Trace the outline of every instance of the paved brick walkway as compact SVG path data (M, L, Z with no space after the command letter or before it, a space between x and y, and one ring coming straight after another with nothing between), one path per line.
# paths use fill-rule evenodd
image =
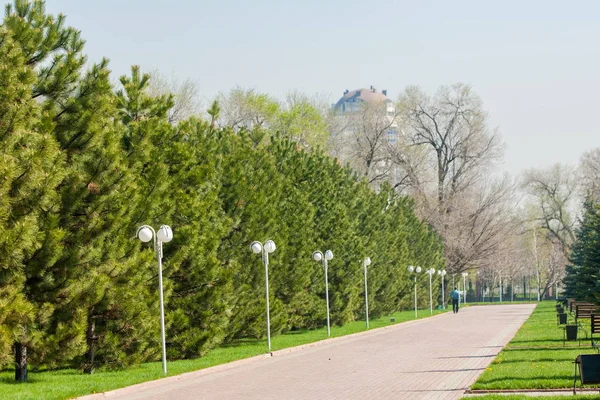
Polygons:
M262 357L141 384L110 392L84 397L89 400L106 398L115 399L259 399L263 400L302 399L458 399L512 337L534 309L534 305L499 305L495 306L475 306L462 309L458 314L449 313L431 318L404 323L358 335L322 342L318 345L291 352L277 352L274 357Z

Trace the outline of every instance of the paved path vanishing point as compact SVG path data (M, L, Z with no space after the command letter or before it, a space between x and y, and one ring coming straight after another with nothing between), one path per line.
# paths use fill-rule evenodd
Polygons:
M84 399L178 399L250 399L254 400L315 399L459 399L463 394L514 335L536 306L523 303L519 305L475 306L461 309L458 314L448 313L351 336L333 339L300 349L275 352L273 357L261 357L149 382L109 392L84 397Z

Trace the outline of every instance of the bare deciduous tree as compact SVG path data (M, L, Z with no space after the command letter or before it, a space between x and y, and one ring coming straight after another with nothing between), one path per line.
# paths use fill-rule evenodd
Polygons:
M416 87L409 87L400 100L400 128L404 138L390 154L403 172L402 182L409 193L417 199L420 212L436 229L444 239L449 272L454 273L478 266L494 257L512 226L511 208L514 204L512 181L506 177L497 180L489 179L491 168L502 157L502 146L498 132L490 132L487 126L487 115L483 109L481 101L468 85L458 84L440 88L432 99Z
M527 251L522 244L521 238L514 231L504 244L502 251L496 261L496 268L498 268L506 288L510 287L510 301L514 301L515 287L526 273L527 261Z
M582 179L581 183L585 198L591 199L595 202L600 202L600 147L587 152L581 157L580 168Z
M446 252L448 270L452 272L460 272L470 268L476 267L484 263L497 263L496 257L502 252L504 242L509 238L515 226L515 221L513 216L514 198L514 185L509 177L474 186L470 191L455 196L452 203L448 205L448 211L440 215L432 214L432 222L443 234Z
M564 275L564 269L567 259L563 251L562 246L559 241L547 235L547 231L534 224L532 229L522 229L522 238L523 244L529 249L528 254L524 254L524 258L529 266L530 275L535 277L537 288L537 298L539 302L547 294L551 287L557 284L561 280ZM529 221L528 225L533 224Z
M248 129L271 126L275 121L280 110L278 102L267 94L259 93L252 89L246 89L239 87L235 87L227 93L219 93L216 99L221 109L218 122L219 126L228 126L235 130L238 130L243 128Z
M202 103L199 98L199 92L197 84L189 78L181 82L174 74L170 77L163 75L157 70L150 73L149 90L149 95L156 96L168 94L173 94L174 105L169 112L168 117L169 122L173 124L186 119L194 115L201 115L202 111Z
M335 116L333 120L337 132L330 138L330 148L332 154L348 164L356 171L363 176L375 187L385 180L392 180L393 166L390 160L388 143L397 138L397 116L396 111L390 111L386 101L379 102L363 102L356 111Z
M457 84L450 87L441 87L434 98L430 98L417 87L408 87L400 102L402 116L403 128L412 145L417 146L423 145L430 149L432 166L435 168L437 181L437 204L440 212L446 212L445 208L456 194L463 192L480 180L491 164L502 156L502 147L498 132L489 132L487 125L487 116L482 107L482 103L478 96L474 94L469 85Z
M575 239L574 228L576 223L577 195L578 186L575 171L572 167L557 164L548 169L529 169L525 174L522 186L527 194L532 206L532 210L528 220L534 223L533 230L537 226L542 228L550 241L555 241L559 244L564 255L568 257L570 247Z
M552 286L557 284L564 275L564 269L570 253L570 248L575 240L575 232L576 218L579 200L577 195L579 186L576 170L572 167L556 164L548 169L530 169L524 175L522 185L528 205L526 214L523 218L522 226L523 238L530 245L532 255L531 266L537 281L538 291L538 299L542 299Z

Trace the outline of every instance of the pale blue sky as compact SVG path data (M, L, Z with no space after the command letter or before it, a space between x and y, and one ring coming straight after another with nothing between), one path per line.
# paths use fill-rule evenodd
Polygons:
M211 1L105 0L47 0L48 11L66 13L68 24L80 29L87 42L87 51L92 61L108 56L114 72L119 75L127 73L132 64L195 80L206 99L238 85L281 97L291 89L328 94L333 102L346 90L373 85L379 89L388 89L388 95L394 99L408 85L417 84L431 93L440 85L461 82L471 84L483 100L493 125L499 128L507 145L504 169L515 174L526 168L547 166L555 162L576 163L585 150L600 146L600 137L597 118L600 90L600 1L459 1L355 1L215 0Z

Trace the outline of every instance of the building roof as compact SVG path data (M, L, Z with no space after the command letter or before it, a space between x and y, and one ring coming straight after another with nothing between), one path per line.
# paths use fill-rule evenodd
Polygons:
M379 92L372 86L369 88L371 89L363 88L350 91L346 90L342 98L336 103L335 107L338 108L343 103L350 102L363 101L371 104L389 101L391 100L387 96L387 91L385 90Z

